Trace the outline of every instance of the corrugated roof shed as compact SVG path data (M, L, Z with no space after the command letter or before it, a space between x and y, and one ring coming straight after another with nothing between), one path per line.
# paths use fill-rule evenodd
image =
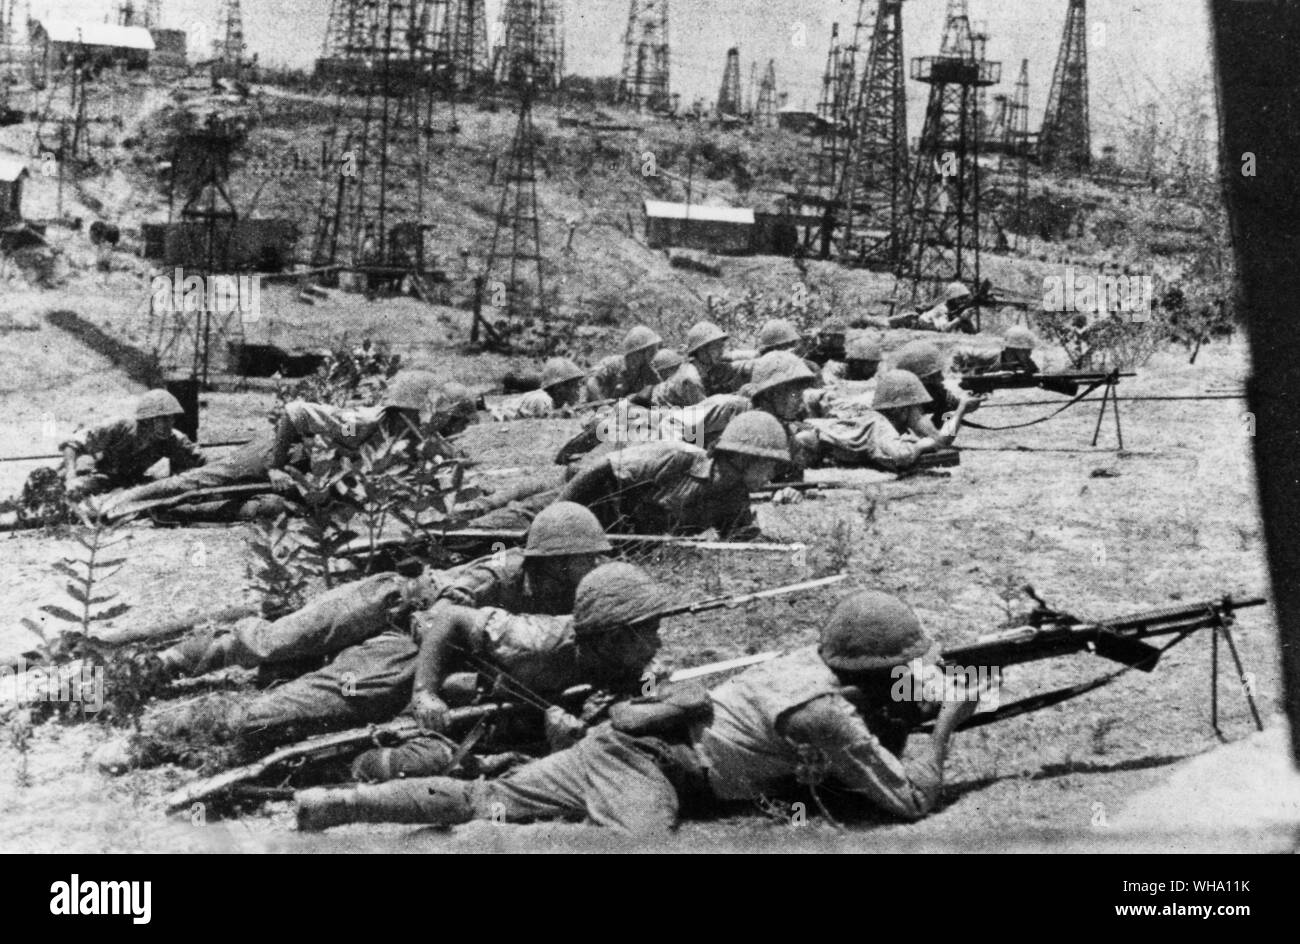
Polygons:
M644 203L646 216L652 218L732 223L753 225L755 221L753 209L724 207L646 200Z
M151 51L155 49L154 41L148 30L143 27L98 23L87 23L57 19L37 20L51 41L56 42L125 48Z

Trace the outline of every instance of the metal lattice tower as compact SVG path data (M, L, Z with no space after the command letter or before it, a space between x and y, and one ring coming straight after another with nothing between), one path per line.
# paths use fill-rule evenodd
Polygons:
M488 45L485 0L449 0L448 21L445 30L446 41L443 53L450 69L450 78L456 88L466 88L489 76L491 72Z
M837 187L850 132L849 124L850 116L843 88L842 75L847 54L839 40L839 23L833 23L817 112L823 123L817 160L816 189L823 200L832 199Z
M942 48L950 52L911 60L911 78L931 86L911 187L911 214L907 231L909 250L898 257L897 274L912 276L914 294L924 280L979 281L980 221L980 131L979 90L1000 81L1000 63L976 58L969 21L964 15L965 0L949 0L950 13L957 8L957 17L946 22Z
M759 87L754 113L754 122L756 126L769 129L777 126L777 106L776 102L777 92L776 72L774 59L770 59Z
M485 268L484 283L480 285L476 306L472 340L477 340L481 307L485 293L488 300L495 302L498 292L503 291L505 314L512 324L521 316L545 314L544 278L536 185L536 139L532 115L532 89L526 84L521 87L516 130L504 168L494 230Z
M559 87L564 67L563 16L561 0L507 0L501 17L504 23L503 44L495 50L494 75L498 83L517 88L524 84L531 84L534 92Z
M624 40L624 54L620 90L620 100L639 109L666 107L668 103L670 50L669 41L669 0L630 0L628 22Z
M839 201L845 209L844 229L839 253L844 259L863 262L873 259L892 260L907 211L908 185L908 144L903 50L902 0L875 0L877 7L853 117L854 134ZM857 234L860 218L868 211L872 213L875 235L858 246Z
M719 116L741 117L743 106L741 88L739 51L737 47L732 47L727 51L723 77L719 93L716 110Z
M374 284L409 282L417 295L428 300L431 294L425 281L425 195L434 99L438 86L439 55L435 47L440 26L439 0L338 0L332 10L321 65L328 65L340 82L332 123L321 148L321 181L311 253L313 267L342 267L365 275L367 290Z
M1044 167L1072 173L1088 172L1091 164L1086 37L1086 0L1070 0L1062 41L1053 76L1050 94L1040 137L1040 158Z
M240 4L240 0L223 0L218 22L219 38L213 41L213 58L227 64L237 65L243 62L246 50Z

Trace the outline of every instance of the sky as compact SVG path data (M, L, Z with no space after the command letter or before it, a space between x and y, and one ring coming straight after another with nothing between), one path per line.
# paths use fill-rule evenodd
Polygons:
M859 0L670 0L671 87L687 105L698 96L713 102L721 82L726 49L738 45L747 93L751 62L757 62L760 77L769 59L775 59L778 85L792 105L816 106L833 22L839 21L842 36L850 35ZM1177 88L1209 81L1210 65L1207 9L1197 0L1093 0L1088 4L1090 97L1095 150L1134 129L1141 108L1147 101L1165 102ZM988 92L1012 94L1021 58L1029 58L1031 129L1040 125L1069 0L969 0L971 22L984 23L990 36L987 57L1002 62L1003 81ZM331 0L241 0L247 43L262 63L307 67L320 54ZM567 72L585 75L618 75L629 0L565 0ZM904 0L904 56L937 54L947 0ZM213 36L222 0L162 0L164 25ZM117 7L117 0L29 0L32 13L102 22ZM925 108L924 86L908 80L910 136L918 135ZM504 0L488 0L490 32Z

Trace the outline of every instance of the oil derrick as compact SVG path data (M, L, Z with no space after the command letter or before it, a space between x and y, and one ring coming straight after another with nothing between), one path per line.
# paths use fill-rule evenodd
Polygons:
M743 106L742 102L739 51L737 47L732 47L727 51L723 77L716 106L716 113L722 117L741 117Z
M908 142L902 42L902 0L875 0L877 6L861 77L853 119L854 134L848 164L839 193L845 216L840 249L841 257L854 262L891 261L897 252L897 234L901 231L907 211L908 185ZM869 213L872 218L871 233L858 234L861 220Z
M227 187L233 153L238 149L239 131L215 115L209 115L204 127L188 132L179 140L171 160L171 200L181 199L180 220L201 225L202 235L197 247L198 261L185 265L186 278L199 275L203 299L195 311L187 301L183 310L155 308L156 296L150 298L151 334L156 330L155 357L166 372L188 369L189 377L201 385L208 384L212 352L243 340L243 325L239 306L213 310L209 303L213 276L234 276L230 262L234 225L239 216Z
M446 38L445 54L453 87L461 89L471 87L490 74L487 35L485 0L450 0Z
M619 96L621 101L634 107L639 111L646 108L659 109L667 107L669 91L669 67L668 0L630 0L628 23L624 41L624 54Z
M1014 94L1008 105L1002 151L999 157L999 171L1007 157L1015 159L1016 175L1014 200L1011 221L1014 235L1013 248L1019 249L1020 235L1026 228L1027 219L1029 167L1032 150L1029 129L1029 98L1028 59L1022 59L1021 67Z
M227 66L237 68L243 63L246 50L244 38L240 0L223 0L218 22L218 30L219 38L213 41L213 58Z
M334 7L318 72L340 81L331 127L322 146L320 194L311 252L312 267L333 270L346 269L362 277L369 298L379 289L395 289L407 284L418 297L431 301L426 281L424 204L437 59L433 44L436 11L431 0L345 0Z
M771 129L777 126L776 82L775 59L770 59L759 87L756 105L754 111L754 124L761 128Z
M516 85L519 96L518 119L510 150L501 173L501 193L483 278L477 280L471 341L477 344L481 326L492 346L501 346L502 338L482 313L484 302L489 303L499 311L503 309L509 325L514 326L523 315L545 315L544 278L536 185L536 137L532 118L533 85L525 79Z
M1091 167L1086 40L1086 0L1070 0L1062 41L1052 80L1048 103L1040 136L1040 160L1044 167L1071 173L1086 173Z
M922 280L978 282L980 271L980 132L979 91L1000 81L1000 63L976 58L976 46L965 11L965 0L950 0L949 11L954 16L946 23L941 55L913 58L910 77L931 87L911 185L911 213L907 230L908 249L898 255L896 273L912 277L914 294L919 292Z
M502 16L504 24L504 42L496 51L493 75L499 84L516 87L527 79L535 91L558 89L563 71L563 29L561 0L507 0Z

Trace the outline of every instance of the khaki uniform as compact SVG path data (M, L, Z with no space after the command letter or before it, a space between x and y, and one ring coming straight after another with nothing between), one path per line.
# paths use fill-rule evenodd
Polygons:
M713 477L713 459L700 447L676 441L640 444L612 454L598 464L579 473L560 493L560 500L574 501L591 509L606 529L638 534L698 533L715 527L723 537L734 537L757 529L744 484L722 488Z
M853 419L811 419L806 422L817 433L819 453L823 459L842 465L863 465L887 471L901 471L913 466L921 455L915 440L904 438L883 414L872 410Z
M444 599L463 606L500 608L513 613L564 614L572 611L573 593L538 584L525 572L523 551L516 549L413 579L390 573L378 574L331 589L290 614L273 621L251 617L239 621L230 629L191 638L173 649L181 668L191 674L202 674L230 666L249 668L323 658L389 631L406 632L411 614Z
M146 471L165 458L169 465L169 474L173 476L204 465L205 460L197 445L181 432L175 429L163 440L147 440L141 435L137 422L128 418L115 421L78 432L59 446L61 450L71 447L77 453L78 490L83 494L93 494L136 485L145 479Z
M174 757L172 741L213 741L235 745L239 760L258 756L277 746L317 734L390 720L410 704L419 649L418 624L409 629L391 628L340 651L328 665L258 694L215 695L150 709L143 720L138 752L143 763L166 762ZM585 680L577 659L571 616L515 615L493 607L479 610L466 667L475 671L498 666L542 695L555 695Z
M457 808L474 817L520 821L556 819L582 820L636 834L663 831L675 826L684 800L736 801L791 797L802 774L805 781L810 773L898 818L913 820L926 816L938 800L942 775L929 760L904 762L880 741L857 708L840 694L842 683L811 646L738 675L711 692L714 719L692 731L687 744L675 744L656 737L633 737L604 724L593 729L574 747L524 765L495 780L467 784L435 776L388 784L372 794L401 822L438 822L448 807L444 797L454 796Z
M634 373L629 371L625 357L621 355L610 355L600 361L591 371L586 382L587 398L591 401L624 398L659 383L659 379L647 361Z

